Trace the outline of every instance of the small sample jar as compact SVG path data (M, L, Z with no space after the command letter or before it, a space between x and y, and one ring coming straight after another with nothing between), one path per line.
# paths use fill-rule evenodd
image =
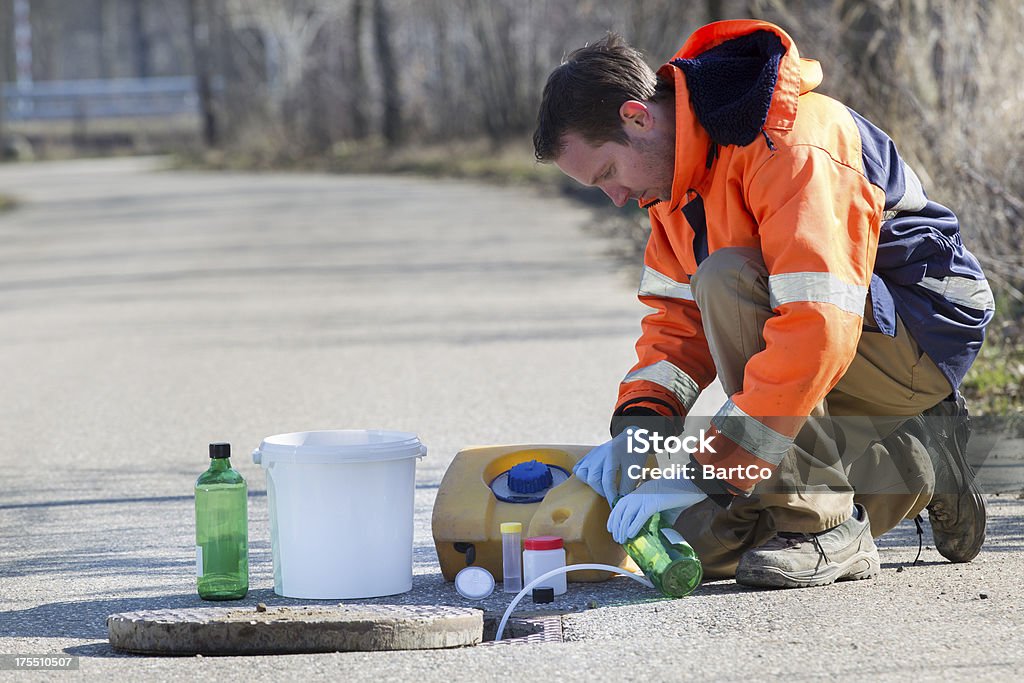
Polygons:
M562 538L554 536L541 536L526 539L524 545L525 549L523 553L524 580L527 585L538 577L554 569L566 566L566 557ZM554 595L564 594L567 589L565 573L548 578L541 585L553 587Z
M522 577L522 557L521 540L522 524L518 522L508 522L499 524L502 537L503 576L503 591L507 593L517 593L523 588Z

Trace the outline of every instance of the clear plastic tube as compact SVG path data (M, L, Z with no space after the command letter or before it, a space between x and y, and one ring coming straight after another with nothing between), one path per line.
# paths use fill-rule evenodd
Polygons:
M518 593L522 588L523 576L522 572L521 523L506 523L501 525L502 537L503 569L503 591L507 593Z
M503 615L496 633L495 640L501 640L509 617L522 598L536 586L550 577L576 570L603 570L631 578L645 586L653 589L654 585L643 575L633 573L611 565L586 563L566 566L552 570L538 577L525 586L513 599Z

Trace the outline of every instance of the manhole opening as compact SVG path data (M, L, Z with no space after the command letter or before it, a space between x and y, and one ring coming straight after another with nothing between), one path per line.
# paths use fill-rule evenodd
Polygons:
M516 619L510 618L506 625L504 639L510 639L525 638L532 635L541 634L545 631L543 624L523 619ZM484 619L483 634L483 642L493 642L495 639L501 616L489 616L485 615Z
M501 642L495 639L501 618L501 614L485 614L484 619L482 644L527 644L549 642L562 642L562 636L561 617L559 615L527 616L510 618L507 624Z

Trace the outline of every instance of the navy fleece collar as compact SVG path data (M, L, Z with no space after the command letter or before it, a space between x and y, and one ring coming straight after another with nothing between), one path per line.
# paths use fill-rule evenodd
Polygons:
M671 62L684 73L690 93L690 99L696 118L714 142L719 144L744 146L754 141L764 126L777 80L780 61L786 50L779 36L767 31L759 31L729 40L690 59L678 59Z

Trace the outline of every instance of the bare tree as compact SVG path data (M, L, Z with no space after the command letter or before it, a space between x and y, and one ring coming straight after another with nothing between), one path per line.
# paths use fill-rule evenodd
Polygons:
M7 154L7 147L5 131L5 122L6 106L4 97L3 86L5 79L2 73L0 73L0 162L6 160Z
M401 117L401 98L399 76L392 46L391 18L383 0L373 0L373 17L375 46L383 92L383 117L382 134L387 144L393 147L401 142L403 135Z
M301 115L306 106L305 96L309 90L305 87L308 72L319 67L312 49L322 31L328 29L339 15L339 5L325 0L298 0L286 3L275 0L225 0L227 15L234 27L256 29L261 37L267 64L265 95L271 123L280 126L277 135L288 144L301 143Z
M351 63L348 76L350 100L349 110L351 114L352 130L352 136L358 140L365 139L369 131L369 124L365 107L366 77L362 51L363 47L364 0L353 0L350 13L349 37L351 48Z
M210 20L209 0L188 0L188 8L190 35L197 92L200 105L200 112L202 123L202 137L206 146L212 148L218 146L219 140L216 114L214 106L211 79Z
M8 27L11 23L11 8L5 3L0 3L0 16L3 20L0 24L0 54L3 58L0 62L0 161L6 160L7 149L5 131L6 102L4 96L4 86L7 82L9 77L7 65L9 61L8 52L12 47L9 41Z
M150 40L145 20L145 0L131 0L131 33L133 40L135 63L135 75L140 78L146 78L150 76ZM191 0L189 10L192 11Z

